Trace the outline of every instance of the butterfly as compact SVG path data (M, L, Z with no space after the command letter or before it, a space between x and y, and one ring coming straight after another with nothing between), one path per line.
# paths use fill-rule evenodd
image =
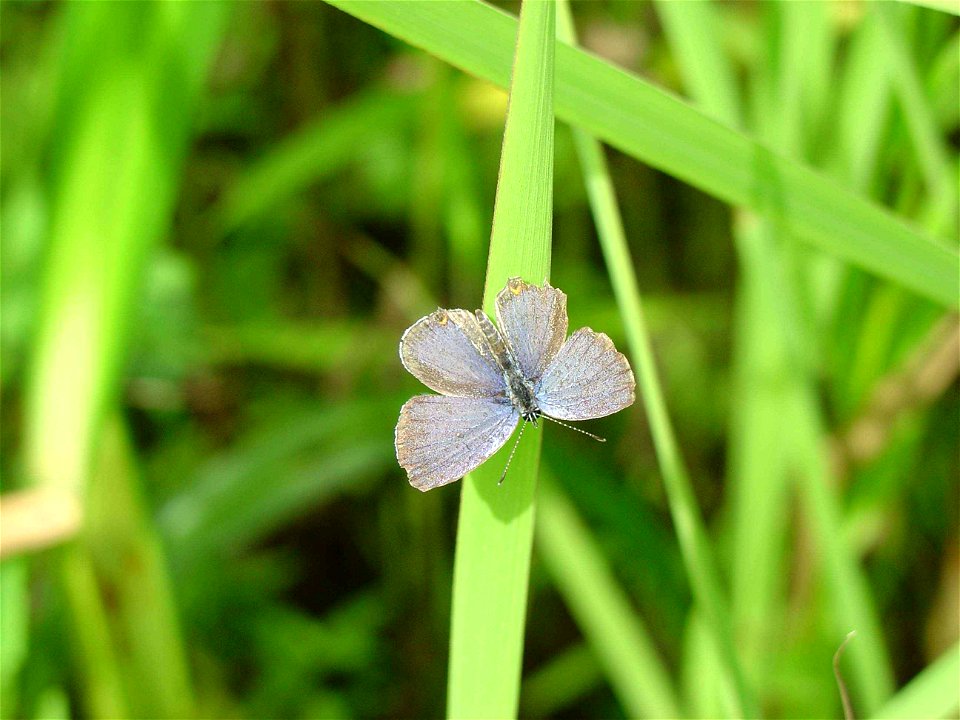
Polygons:
M496 298L496 326L481 310L439 309L415 322L401 337L399 352L404 368L438 395L417 395L403 405L395 432L397 462L406 470L411 486L424 491L454 482L483 463L505 444L520 421L536 424L541 417L561 423L605 417L635 403L635 379L626 357L616 350L609 336L584 327L568 337L567 295L545 282L541 287L512 277Z

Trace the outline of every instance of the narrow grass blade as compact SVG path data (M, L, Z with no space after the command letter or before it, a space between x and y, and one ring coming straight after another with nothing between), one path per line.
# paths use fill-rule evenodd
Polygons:
M734 364L735 387L729 443L730 516L732 529L731 610L741 660L754 687L768 688L765 674L770 671L769 646L781 622L775 611L778 595L783 593L781 578L787 523L788 478L785 455L780 440L786 431L781 410L785 387L783 350L774 336L781 322L768 295L770 285L759 280L754 268L766 266L755 250L762 244L751 239L764 228L757 222L745 227L741 221L734 229L742 271L736 314ZM668 40L682 67L684 81L694 99L711 115L731 124L742 114L735 97L719 96L709 81L716 77L718 86L733 88L736 73L722 48L714 6L707 3L675 3L664 0L656 5L661 16L673 18L665 24ZM801 129L794 123L781 134L798 145ZM697 702L708 701L699 695L711 687L707 683L689 686ZM791 84L796 95L802 78L794 72ZM690 44L687 34L697 38L697 45ZM781 90L780 97L790 94Z
M669 677L644 625L632 608L607 567L602 553L590 536L571 503L545 473L541 470L541 488L536 526L538 551L583 633L591 645L628 717L678 717L679 707Z
M777 213L778 220L802 241L952 308L960 305L960 258L955 250L945 248L896 217L808 167L770 151L761 144L709 118L652 85L579 50L560 43L557 50L556 116L641 160L730 203ZM481 78L506 87L509 75L509 61L515 21L500 11L479 2L436 3L430 2L397 3L356 0L330 0L334 5Z
M731 127L738 128L742 123L740 99L736 76L729 59L716 41L721 32L717 5L707 2L675 2L671 0L656 0L654 4L670 46L675 56L689 94L714 117Z
M9 558L0 563L0 635L5 639L0 648L0 717L9 718L18 716L16 711L19 691L17 679L28 653L30 628L30 611L28 577L28 560L24 558Z
M454 572L448 699L449 717L508 718L517 714L536 483L542 430L533 429L518 448L504 485L497 485L510 444L463 481ZM510 276L520 276L537 284L549 277L552 218L553 148L553 94L555 11L553 2L527 2L523 6L516 42L516 56L505 130L485 285L484 310L493 316L495 296ZM477 44L487 42L482 34L472 36Z
M715 563L688 475L676 441L664 399L642 310L641 297L615 195L602 151L598 143L583 131L575 130L574 137L586 181L588 194L609 275L625 326L629 345L650 425L658 460L692 591L719 652L735 698L734 715L755 713L755 701L744 680L734 648L729 616ZM573 40L573 29L567 5L563 3L562 28L567 38Z
M768 687L767 674L772 670L768 654L773 651L783 618L779 613L786 590L784 567L789 526L789 474L782 439L791 432L782 410L790 379L784 368L787 362L779 336L780 317L770 295L775 283L765 283L757 269L767 267L767 259L759 251L767 242L757 235L769 232L769 226L750 215L750 223L742 216L734 229L742 271L736 316L734 360L735 386L729 442L728 482L730 486L731 556L731 593L734 624L738 631L738 642L747 671L757 687Z
M952 178L950 154L944 143L931 105L926 99L913 63L903 39L905 33L903 23L898 22L900 14L895 11L904 9L879 3L870 8L877 16L884 39L885 55L890 66L889 72L898 97L929 196L927 226L938 236L945 232L950 246L956 241L955 233L949 233L950 228L954 228L957 209L957 190Z
M893 674L881 624L876 611L867 580L858 564L858 560L844 532L839 501L833 489L823 445L823 432L815 397L803 378L792 381L796 389L783 410L793 428L791 459L802 478L799 489L806 513L810 519L831 603L833 626L838 645L849 630L857 630L856 640L847 647L844 655L850 659L852 671L847 683L857 692L862 710L868 713L877 708L890 694L894 686Z
M552 717L582 696L586 695L602 685L604 681L599 664L593 652L587 645L580 643L566 649L552 657L544 666L537 669L524 678L521 699L521 716L526 717Z
M835 147L835 162L839 168L838 173L851 188L859 192L867 192L875 172L885 128L889 120L890 94L890 74L885 63L877 63L876 58L885 52L883 36L875 13L866 13L850 39L845 64L840 72Z
M915 718L938 718L955 717L960 705L960 695L957 678L960 674L960 645L955 644L939 658L926 668L877 711L873 716L877 720L909 720Z
M693 718L723 718L731 703L723 698L725 689L724 670L719 663L719 656L701 614L695 609L687 615L687 624L684 631L681 676L686 715Z
M160 540L149 517L140 489L140 483L129 439L120 419L116 415L106 423L102 432L91 486L86 533L99 580L111 590L110 618L115 636L134 639L117 644L117 653L133 716L179 718L192 714L193 700L186 654L174 603L173 592Z

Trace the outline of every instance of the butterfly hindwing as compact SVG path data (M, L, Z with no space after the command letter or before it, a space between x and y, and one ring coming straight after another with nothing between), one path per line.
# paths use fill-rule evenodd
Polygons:
M607 335L595 332L589 328L581 328L566 341L544 373L536 389L536 398L541 412L545 415L562 420L583 420L603 417L632 405L635 399L635 383L633 374L625 356L617 351Z
M519 413L507 402L491 398L470 398L429 395L420 395L412 398L402 407L395 434L395 447L399 463L407 472L410 484L423 491L458 480L486 460L504 445L518 423Z

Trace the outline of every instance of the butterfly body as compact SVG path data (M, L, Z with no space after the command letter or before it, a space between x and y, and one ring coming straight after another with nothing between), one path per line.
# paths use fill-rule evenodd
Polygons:
M543 416L559 421L597 418L617 411L634 403L634 378L627 361L607 336L583 327L567 339L566 295L546 283L541 288L514 277L496 297L497 326L480 309L473 313L460 309L440 309L420 319L404 333L400 345L401 361L410 373L441 395L421 395L413 398L402 407L395 435L397 457L413 486L423 491L455 481L501 449L520 421L535 423Z
M524 420L535 422L541 414L535 398L535 391L532 382L524 376L517 362L500 332L480 309L474 312L477 321L493 352L494 357L501 370L505 385L506 395L513 406Z

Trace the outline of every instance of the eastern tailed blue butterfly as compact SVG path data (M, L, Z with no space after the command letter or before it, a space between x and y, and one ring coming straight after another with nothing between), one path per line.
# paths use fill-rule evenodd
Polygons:
M404 332L400 344L400 357L405 368L428 387L441 395L416 395L402 407L394 436L397 458L415 488L424 491L456 481L489 458L504 445L521 419L535 424L541 416L555 421L597 419L630 406L635 400L635 380L626 357L617 351L608 336L583 327L566 339L568 323L565 294L545 282L542 288L513 277L496 297L496 327L481 310L440 309L420 319Z

